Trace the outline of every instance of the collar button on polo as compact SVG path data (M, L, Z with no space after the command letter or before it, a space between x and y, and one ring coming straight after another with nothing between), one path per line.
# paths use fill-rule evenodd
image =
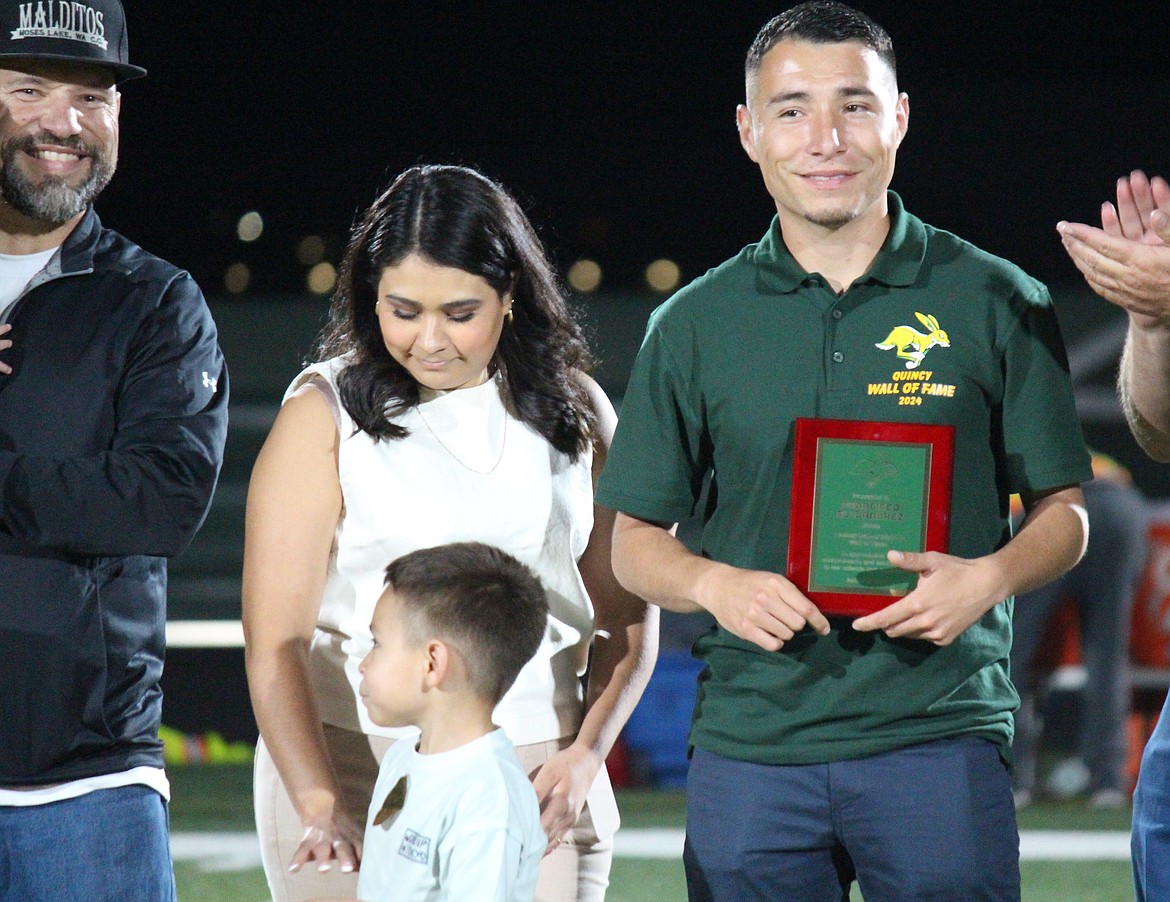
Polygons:
M844 356L841 351L835 351L832 356L833 361L839 363L843 362Z

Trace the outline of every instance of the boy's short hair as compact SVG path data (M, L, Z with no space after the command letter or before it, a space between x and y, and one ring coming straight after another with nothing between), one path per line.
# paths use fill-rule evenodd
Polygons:
M385 585L393 590L401 606L411 640L422 643L434 637L448 642L460 651L473 691L495 705L539 648L547 627L548 605L543 587L533 571L503 550L478 542L459 542L418 550L397 558L385 568Z

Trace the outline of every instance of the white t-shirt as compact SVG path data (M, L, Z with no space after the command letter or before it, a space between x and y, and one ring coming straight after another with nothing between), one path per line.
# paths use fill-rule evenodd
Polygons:
M451 751L422 756L416 749L417 736L394 743L382 762L367 821L357 895L364 902L467 902L533 902L539 866L547 845L535 792L503 730L498 729ZM404 808L380 825L373 822L390 792L403 777L407 780Z
M50 248L49 250L30 254L17 255L0 253L0 323L4 322L9 309L24 291L32 277L42 270L58 249Z

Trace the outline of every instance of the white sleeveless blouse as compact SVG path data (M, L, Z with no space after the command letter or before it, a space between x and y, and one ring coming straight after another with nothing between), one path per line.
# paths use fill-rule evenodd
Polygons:
M594 629L594 611L577 567L593 526L592 452L571 461L527 425L507 414L494 379L482 385L436 395L424 389L421 403L396 419L411 432L405 439L378 442L355 428L341 403L335 403L340 432L339 475L344 507L336 532L308 665L323 721L336 726L387 737L405 732L373 725L358 695L358 666L371 645L369 622L383 587L386 564L413 550L456 541L478 541L502 548L533 569L545 587L551 614L543 644L494 711L494 720L517 746L575 734L581 722L583 702L581 682ZM334 359L307 368L294 380L284 398L309 381L337 399L336 378L344 362Z

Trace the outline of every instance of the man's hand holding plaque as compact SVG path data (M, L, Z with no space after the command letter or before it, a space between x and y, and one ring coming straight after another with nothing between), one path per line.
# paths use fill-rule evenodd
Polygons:
M937 552L906 552L891 550L888 555L889 562L900 569L918 574L917 587L904 597L873 613L855 620L852 625L857 631L882 631L891 638L917 638L942 646L948 645L1008 594L1004 586L1004 576L989 558L969 560Z
M720 565L710 569L697 588L701 605L714 616L719 624L728 631L769 651L779 650L786 642L807 626L822 635L827 635L830 628L825 615L787 579L775 573L747 570L727 565Z

